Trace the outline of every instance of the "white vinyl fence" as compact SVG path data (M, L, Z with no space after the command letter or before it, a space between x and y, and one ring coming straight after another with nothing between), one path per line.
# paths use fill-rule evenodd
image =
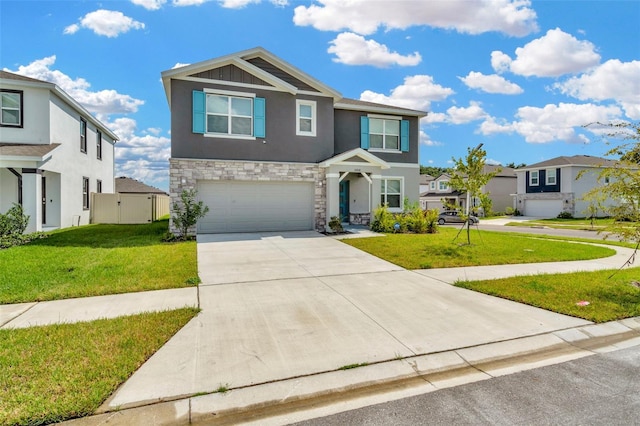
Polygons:
M140 224L152 222L165 215L169 214L169 208L170 196L161 194L130 194L116 193L112 194L102 193L92 193L91 212L91 223L116 224Z

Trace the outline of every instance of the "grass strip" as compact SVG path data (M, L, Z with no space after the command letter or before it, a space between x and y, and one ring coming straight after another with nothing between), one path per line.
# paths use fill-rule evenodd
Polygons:
M471 245L466 244L466 236L464 232L454 241L459 229L442 227L437 234L389 234L383 237L344 239L343 242L407 269L423 269L508 264L531 263L559 261L587 260L605 257L615 254L614 249L540 238L536 236L472 230Z
M112 319L72 324L54 325L11 330L0 330L0 425L32 425L47 424L92 414L109 396L121 384L198 312L194 307L177 310L143 314Z
M640 316L640 269L632 268L619 271L610 277L614 271L609 270L563 274L550 274L530 276L523 276L492 280L457 282L456 286L507 299L599 323L632 317Z
M0 251L0 304L50 300L163 289L190 286L198 283L195 241L168 243L161 242L168 229L168 220L141 225L92 225L61 230L53 233L47 238Z

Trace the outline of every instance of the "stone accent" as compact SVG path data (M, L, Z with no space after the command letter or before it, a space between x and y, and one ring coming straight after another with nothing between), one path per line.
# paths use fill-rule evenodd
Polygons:
M349 218L349 223L353 225L364 225L368 226L370 225L371 215L370 213L350 213Z
M180 159L170 158L170 193L171 201L180 203L180 193L186 189L197 189L197 181L204 180L270 181L282 181L313 182L315 189L315 228L319 231L324 231L326 223L326 171L314 163L288 163L230 160ZM175 232L172 221L170 225L171 232Z

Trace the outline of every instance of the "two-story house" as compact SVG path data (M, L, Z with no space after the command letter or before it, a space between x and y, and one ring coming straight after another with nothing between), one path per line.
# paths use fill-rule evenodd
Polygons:
M481 192L488 194L492 202L492 211L501 212L505 211L506 207L511 207L513 203L513 196L516 190L516 177L515 170L512 168L493 165L485 165L483 169L483 173L497 173L485 186L481 188ZM459 191L452 188L449 183L451 176L447 174L442 174L437 178L428 180L428 186L427 190L421 193L420 198L422 209L442 209L448 206L456 206L462 210L466 210L467 197L465 191ZM478 199L470 200L471 207L479 207L480 203ZM481 210L479 214L484 214Z
M170 196L177 202L183 189L196 189L200 198L211 210L197 225L197 233L245 232L325 229L329 219L336 216L352 223L368 223L375 208L386 203L392 211L401 211L405 197L414 202L419 200L419 175L418 152L419 120L425 112L343 98L340 93L262 48L252 49L162 72L162 78L171 113Z
M76 101L55 84L0 70L0 212L4 213L15 203L21 204L26 215L30 217L27 233L90 223L90 192L114 192L114 146L118 137Z
M567 212L576 217L584 217L589 215L588 210L589 201L583 199L586 192L600 184L597 179L602 168L615 167L616 161L599 157L583 155L562 156L516 169L517 179L517 192L514 207L526 216L551 218L556 217L562 212ZM614 200L605 200L605 204L611 204Z

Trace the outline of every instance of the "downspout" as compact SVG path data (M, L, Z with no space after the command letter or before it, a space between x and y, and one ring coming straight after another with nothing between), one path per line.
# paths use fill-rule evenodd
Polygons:
M16 170L12 168L8 168L8 170L16 176L18 180L18 202L22 207L23 201L23 195L22 178L21 174L19 174Z

